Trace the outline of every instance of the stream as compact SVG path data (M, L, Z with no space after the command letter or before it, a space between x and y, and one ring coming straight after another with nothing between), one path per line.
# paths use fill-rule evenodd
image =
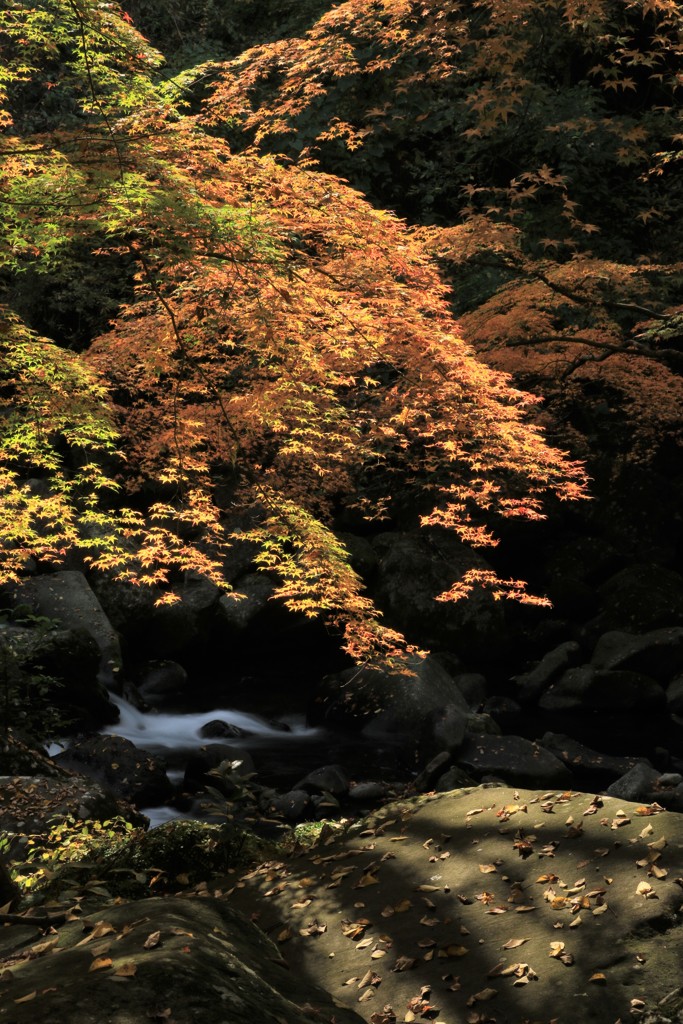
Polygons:
M310 771L327 764L341 763L353 778L359 781L374 780L406 774L397 768L400 757L401 739L384 738L380 744L357 735L335 734L323 728L306 726L304 714L287 714L267 719L247 711L213 707L204 711L139 710L119 695L110 694L110 699L119 707L120 721L102 729L100 733L120 736L131 741L137 747L164 758L168 767L167 773L172 783L181 786L187 757L202 746L213 743L224 743L250 754L255 762L257 782L284 792L289 790ZM197 816L167 805L141 808L142 812L150 819L150 827L175 818ZM245 731L243 736L207 738L201 736L201 728L216 719Z

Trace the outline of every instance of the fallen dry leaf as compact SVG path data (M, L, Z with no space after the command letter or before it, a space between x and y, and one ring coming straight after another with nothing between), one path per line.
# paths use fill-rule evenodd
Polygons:
M508 940L507 942L503 944L502 949L510 949L517 948L530 940L525 937L523 938L517 938Z
M92 972L108 968L112 966L112 957L96 957L93 961L89 968L89 972Z
M396 961L392 968L392 972L402 972L414 968L417 963L417 959L405 956L400 956Z
M469 997L466 1005L471 1006L478 1002L483 1002L491 1000L497 996L497 990L490 988L486 988Z
M150 933L147 938L143 944L143 948L148 950L154 948L159 944L161 935L161 931L155 931L157 932Z

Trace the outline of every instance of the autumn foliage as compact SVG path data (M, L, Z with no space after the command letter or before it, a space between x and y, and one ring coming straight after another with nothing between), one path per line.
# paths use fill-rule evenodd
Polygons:
M344 630L344 647L357 659L402 652L405 641L382 623L333 528L337 510L352 507L369 522L391 516L397 496L409 498L416 522L454 532L470 545L494 544L495 517L540 518L544 494L576 499L585 489L581 467L547 442L528 416L538 399L512 385L510 376L478 360L453 318L449 289L432 254L462 262L466 245L492 247L499 230L506 260L528 260L512 219L485 212L450 234L410 230L399 217L376 208L336 176L252 150L233 153L219 123L233 117L221 75L208 101L191 101L193 82L206 68L169 78L160 55L138 34L124 11L92 0L48 0L37 7L10 1L0 14L3 230L0 257L3 327L0 342L3 409L1 457L2 580L20 577L28 557L59 561L69 550L82 549L92 567L134 582L161 586L169 597L180 572L199 571L223 586L222 563L240 512L241 537L256 542L258 566L280 578L278 594L290 608L311 615L322 613ZM24 274L49 275L84 248L97 263L129 267L129 291L107 328L78 354L39 334L11 305L17 282ZM402 44L439 55L421 86L449 72L452 43L430 50L442 23L430 15L421 34L387 34L397 54ZM443 597L458 600L475 584L489 585L497 596L525 597L522 583L476 572L456 582ZM412 12L415 4L376 4L385 19ZM443 26L458 28L455 5L445 5ZM358 6L346 3L326 17L349 17ZM297 58L300 75L310 75L303 51Z
M255 47L223 66L207 109L211 123L224 125L236 145L281 153L301 165L336 172L424 225L418 234L453 281L453 302L463 333L484 359L544 396L544 420L556 436L586 458L606 453L614 465L655 459L663 444L680 444L683 205L681 100L683 40L683 14L676 0L553 0L480 0L474 3L365 2L349 0L330 9L303 37Z

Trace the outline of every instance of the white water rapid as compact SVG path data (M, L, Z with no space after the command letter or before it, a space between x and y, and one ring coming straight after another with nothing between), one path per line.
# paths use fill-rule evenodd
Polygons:
M260 762L264 756L269 760L274 759L282 765L298 760L303 750L323 744L326 733L323 729L306 727L303 715L282 716L270 722L256 714L222 708L193 713L173 713L165 711L140 711L123 698L110 692L110 699L119 709L121 721L102 729L100 733L120 736L132 742L135 746L165 758L169 765L168 776L174 784L182 782L184 758L203 744L223 743L255 754ZM217 719L244 730L245 736L203 738L200 731L204 725ZM164 805L140 808L149 819L152 827L174 818L191 816ZM49 749L50 754L60 753L66 743L53 743ZM321 762L325 760L321 752Z
M324 735L324 730L305 727L303 716L283 716L275 725L255 714L226 709L216 709L202 712L182 713L159 712L155 711L143 712L134 707L124 699L114 694L110 694L111 701L116 704L120 712L120 722L100 730L106 734L118 735L151 752L168 755L172 752L188 752L207 742L223 742L234 746L251 748L273 744L279 747L286 744L318 739ZM217 719L235 726L249 734L243 737L216 737L210 740L201 738L200 731L203 726Z

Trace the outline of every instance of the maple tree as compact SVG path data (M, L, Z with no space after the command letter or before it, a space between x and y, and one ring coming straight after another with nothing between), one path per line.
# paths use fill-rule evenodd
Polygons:
M233 539L235 512L249 512L251 527L237 535L257 544L256 565L281 579L276 593L290 608L311 616L322 613L344 630L344 648L358 660L404 652L404 638L383 625L333 528L336 510L350 505L369 521L390 516L397 492L411 493L416 522L453 531L469 544L493 544L495 516L539 519L545 493L573 499L585 493L582 467L547 442L527 414L537 399L512 386L509 376L481 363L461 337L447 302L449 290L420 236L334 176L251 152L236 154L214 131L216 103L194 102L191 89L206 67L172 76L120 7L91 0L46 1L38 8L13 0L0 13L3 226L0 265L3 280L1 362L4 415L1 446L2 580L19 578L29 556L58 561L69 549L82 549L92 567L136 583L159 586L169 601L179 572L196 571L225 587L221 563ZM10 306L15 284L25 272L47 276L85 250L104 266L128 267L127 291L108 327L77 353L38 333ZM441 597L456 600L483 583L498 596L532 600L520 582L473 570Z
M584 457L607 451L614 462L654 459L664 443L680 443L681 376L682 223L680 70L683 47L683 13L675 0L552 0L479 0L475 3L348 0L329 11L302 37L254 47L223 67L208 106L209 116L238 146L281 153L300 164L336 172L427 227L418 232L426 247L440 259L455 284L452 299L464 334L490 364L514 373L519 383L545 395L544 422Z

